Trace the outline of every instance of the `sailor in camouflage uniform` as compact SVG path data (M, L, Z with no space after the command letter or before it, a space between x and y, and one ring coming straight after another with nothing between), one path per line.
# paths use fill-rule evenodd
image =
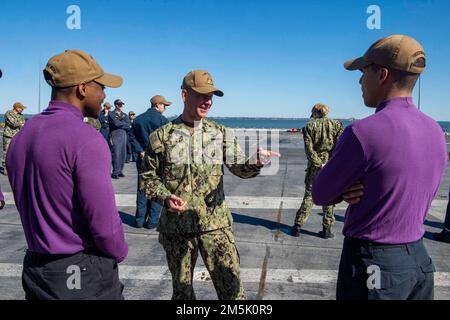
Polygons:
M223 185L223 163L235 175L245 179L255 177L260 173L260 169L274 156L280 155L260 148L255 158L247 158L240 149L235 134L218 123L206 119L207 114L212 105L212 95L223 96L223 92L215 88L211 75L206 71L196 70L187 74L183 81L182 96L184 103L184 110L182 115L152 133L140 173L142 190L148 198L152 198L164 205L158 228L160 233L159 240L165 250L170 271L172 275L173 292L172 299L195 299L193 284L194 269L199 251L209 272L219 299L223 300L246 299L239 273L240 260L232 229L232 214L226 203Z
M84 123L85 123L91 126L99 132L102 127L102 125L99 119L91 117L86 117L83 119Z
M22 113L26 107L22 103L18 102L13 105L13 109L6 112L5 115L5 126L3 134L3 155L2 160L3 174L7 176L7 172L5 164L7 152L11 141L14 136L21 130L25 123L25 119Z
M321 104L316 104L312 109L312 120L308 122L302 131L304 136L305 150L308 162L305 179L305 192L301 206L296 215L295 222L291 232L292 236L299 237L301 228L305 224L311 212L313 206L312 193L312 187L313 179L319 171L327 162L336 144L339 137L343 131L343 127L340 121L326 118L330 110L328 106ZM333 206L323 206L323 230L318 234L324 238L331 238L334 236L331 232L331 228L335 221Z

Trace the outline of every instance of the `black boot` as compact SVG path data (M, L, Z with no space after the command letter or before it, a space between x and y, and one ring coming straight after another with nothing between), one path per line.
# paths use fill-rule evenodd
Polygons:
M325 239L334 238L334 234L331 231L331 227L327 228L323 227L323 230L318 233L320 237L324 238Z
M443 242L450 243L450 231L448 231L445 229L444 229L439 233L434 233L433 235L433 239L437 241Z
M300 236L301 226L302 225L296 224L295 223L291 230L291 236L295 237L299 237Z

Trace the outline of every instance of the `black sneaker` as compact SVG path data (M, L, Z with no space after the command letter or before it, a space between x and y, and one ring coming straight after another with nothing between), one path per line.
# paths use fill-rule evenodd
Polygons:
M322 231L319 231L318 235L323 238L326 239L334 238L334 234L331 232L331 228L326 228L324 227Z
M445 229L444 229L439 233L434 233L433 235L433 239L437 241L448 243L450 243L450 231L448 231Z
M144 227L144 225L142 224L138 224L140 223L135 222L135 228L140 229Z
M302 226L298 224L294 224L294 225L291 230L291 236L295 237L299 237L300 235L301 227Z
M121 173L117 176L121 178L125 177L126 176L122 173Z
M111 177L113 179L119 179L118 175L112 174Z
M157 228L157 224L146 223L144 226L145 228L151 230Z

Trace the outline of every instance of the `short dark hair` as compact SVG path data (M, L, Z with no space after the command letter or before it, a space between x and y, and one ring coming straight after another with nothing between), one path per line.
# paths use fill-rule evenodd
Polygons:
M390 69L392 80L395 86L399 89L407 89L411 91L414 89L416 83L420 76L420 74L418 74L392 69Z
M382 68L387 68L391 77L393 83L397 89L406 89L412 91L414 88L416 83L420 76L420 74L413 73L390 68L375 64L371 65L372 70L376 72ZM425 66L425 59L421 57L422 58L418 58L414 64L419 66L421 65Z

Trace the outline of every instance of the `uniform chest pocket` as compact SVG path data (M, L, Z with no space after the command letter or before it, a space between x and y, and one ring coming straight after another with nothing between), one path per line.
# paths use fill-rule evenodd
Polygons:
M194 166L194 170L198 172L196 173L203 178L207 179L210 177L219 177L223 176L223 174L222 165L218 164L204 164L200 165Z
M166 180L180 180L186 177L188 169L188 165L181 165L170 163L166 163L163 170L163 174Z
M177 136L179 137L174 137L169 140L165 146L165 162L169 165L181 166L188 165L190 160L189 155L190 145L189 140L182 136Z
M198 188L199 191L208 194L213 190L223 189L223 171L221 165L203 165L198 168L197 176L199 180L204 182L200 188Z

